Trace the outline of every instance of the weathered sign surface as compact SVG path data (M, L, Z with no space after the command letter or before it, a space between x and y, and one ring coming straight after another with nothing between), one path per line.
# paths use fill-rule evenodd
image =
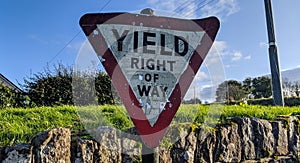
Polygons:
M158 146L167 128L175 114L183 98L200 66L212 45L219 27L219 21L214 17L196 20L189 20L161 17L142 15L123 13L109 13L105 14L87 14L82 17L80 21L81 26L107 72L111 78L112 82L124 104L143 140L148 146L153 147Z

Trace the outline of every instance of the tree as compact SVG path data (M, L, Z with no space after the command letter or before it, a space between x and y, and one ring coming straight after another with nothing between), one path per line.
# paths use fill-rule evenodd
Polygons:
M13 94L12 90L8 87L0 83L0 108L4 108L10 106L12 102Z
M216 91L216 101L219 102L226 102L228 98L228 90L227 92L228 88L227 88L228 86L227 81L224 81L226 82L222 82L221 85L220 83Z
M297 81L293 82L289 81L289 79L288 78L284 78L282 83L284 96L287 97L299 97L299 90L300 92L299 87L300 89L299 82Z
M48 66L44 71L45 72L34 74L30 79L24 79L25 83L24 87L26 92L29 96L32 101L39 106L71 105L75 104L78 105L110 104L114 103L110 87L111 83L109 78L107 74L103 72L99 72L95 74L73 72L72 67L60 64L54 65L54 69L52 72Z
M271 84L271 80L270 78L266 76L261 76L263 77L259 77L252 79L252 85L253 89L252 93L256 99L259 98L268 98L272 95Z
M30 98L33 102L39 106L43 106L66 105L71 105L72 103L72 68L70 67L63 66L62 64L58 64L58 66L54 65L54 72L51 71L49 67L46 68L43 73L39 73L35 74L31 77L28 79L24 79L25 84L24 87Z
M300 85L298 81L294 82L294 89L297 97L299 97L300 93Z
M216 99L217 102L228 102L239 101L246 97L246 93L243 89L242 84L235 80L230 80L222 83L218 86L216 94L217 98Z
M106 73L100 72L99 72L96 77L95 83L96 89L96 93L98 100L98 104L113 104L114 102L114 98L112 91L110 78L109 77ZM115 96L116 99L118 97L116 96Z
M253 90L252 83L252 79L253 78L250 77L246 78L243 82L243 87L242 85L243 89L247 95L251 94Z
M11 88L6 86L1 83L0 84L0 108L13 107L25 107L34 106L34 104L32 103L30 103L30 98L25 93L17 91L12 90Z
M109 77L106 73L100 71L93 74L85 73L77 73L77 74L73 76L73 96L75 105L93 105L98 104L102 105L107 104L115 104L115 99L118 99L118 96L114 95L113 97L114 92L111 86L111 81Z
M294 87L292 83L292 82L289 81L288 78L284 78L282 82L282 84L284 96L288 97L291 96L292 93L294 88L292 87Z

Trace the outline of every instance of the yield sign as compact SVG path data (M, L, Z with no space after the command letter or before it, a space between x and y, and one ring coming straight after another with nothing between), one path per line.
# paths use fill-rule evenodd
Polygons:
M217 18L213 17L203 19L189 20L124 13L107 13L105 14L87 14L82 17L80 21L80 25L111 79L113 84L117 91L144 142L150 147L154 147L158 146L160 141L178 109L182 100L198 70L208 52L211 47L219 28L219 22Z

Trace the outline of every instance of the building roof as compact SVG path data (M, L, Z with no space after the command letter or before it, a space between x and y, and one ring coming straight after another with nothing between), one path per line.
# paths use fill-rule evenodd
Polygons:
M4 76L0 73L0 84L2 84L6 86L7 86L13 90L17 91L18 92L23 92L23 91L9 80Z

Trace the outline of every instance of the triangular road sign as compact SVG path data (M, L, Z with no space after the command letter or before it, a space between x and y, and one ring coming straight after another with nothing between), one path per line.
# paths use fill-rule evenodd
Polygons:
M219 28L219 22L217 18L213 17L195 20L188 20L144 15L124 13L106 13L104 14L87 14L82 17L80 21L80 25L111 79L113 84L125 106L140 135L145 143L151 147L157 147L159 143L177 111L182 100L205 57L211 47Z

